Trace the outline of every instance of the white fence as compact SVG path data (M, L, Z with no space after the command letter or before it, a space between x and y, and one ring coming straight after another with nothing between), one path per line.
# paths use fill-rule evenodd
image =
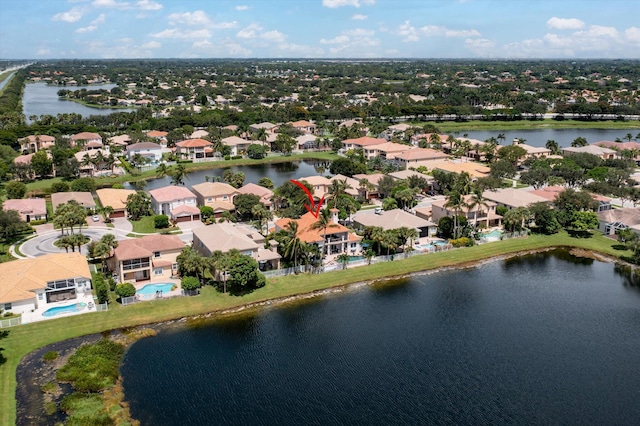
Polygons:
M106 303L102 304L96 304L96 311L108 311L108 304Z
M4 320L0 320L0 329L5 328L13 327L14 326L21 325L22 323L21 317L17 317L17 318L6 319Z

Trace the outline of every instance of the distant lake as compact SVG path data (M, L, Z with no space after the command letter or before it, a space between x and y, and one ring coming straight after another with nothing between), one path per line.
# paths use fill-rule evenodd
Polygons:
M190 188L196 184L202 183L206 181L206 177L218 176L221 180L225 170L230 169L235 173L243 172L245 175L245 179L244 183L257 183L260 178L265 177L270 178L276 187L289 180L304 177L314 176L319 174L316 170L316 166L324 166L327 174L329 169L330 161L314 160L304 160L281 163L273 163L215 168L190 172L184 181L186 187ZM168 176L160 179L156 178L148 180L144 190L150 190L160 188L171 184L171 178ZM124 185L126 189L135 189L134 185L126 182ZM209 181L214 181L211 177Z
M109 90L117 86L116 84L93 85L87 86L52 86L42 82L26 84L22 100L23 104L23 112L26 118L28 124L32 121L28 118L32 116L50 115L54 116L65 113L72 113L81 114L84 118L93 115L108 115L114 112L131 112L136 110L132 108L113 109L109 108L92 108L72 101L62 100L58 97L57 92L62 89L71 90L78 90L85 88L88 90L97 90L102 89Z
M512 425L637 425L640 414L638 395L640 387L640 290L611 264L571 256L563 250L484 264L473 268L423 275L229 317L171 326L153 337L138 341L128 350L121 368L125 394L133 415L144 425Z
M524 138L526 144L537 147L544 147L548 140L555 140L561 148L569 147L574 140L579 137L584 137L589 144L605 140L609 141L613 141L617 138L623 139L627 133L631 133L634 138L640 131L640 129L534 129L528 130L511 130L501 131L497 130L483 131L476 130L466 131L462 130L453 136L460 137L466 133L469 138L475 139L483 141L491 137L496 137L502 132L505 136L505 142L499 142L503 145L511 144L515 138Z

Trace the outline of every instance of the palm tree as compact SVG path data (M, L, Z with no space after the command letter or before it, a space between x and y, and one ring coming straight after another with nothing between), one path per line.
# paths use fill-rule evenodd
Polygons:
M178 164L171 174L171 181L172 185L184 185L184 179L187 178L188 180L188 173L185 166L182 164Z
M456 190L448 192L446 204L445 202L444 207L448 209L452 209L454 213L454 238L458 239L458 232L457 217L460 210L465 204L461 193Z
M86 167L87 166L91 166L90 172L91 176L93 176L94 170L94 164L95 166L94 160L87 152L82 158L81 165Z
M235 222L235 218L233 216L230 211L226 210L220 215L219 222L218 220L219 223L228 222Z
M303 251L303 247L304 243L301 241L297 235L298 229L298 223L292 220L286 225L287 231L287 237L283 253L287 259L293 259L294 267L297 271L297 263L298 259Z
M368 179L363 178L359 180L359 188L360 190L363 194L363 198L367 199L368 197L368 192L376 188L375 187Z
M499 133L497 136L498 141L504 142L506 139L505 134L503 133Z
M402 227L397 229L397 235L399 239L403 242L402 247L403 251L406 251L406 246L408 242L416 240L419 236L419 232L414 228Z
M429 141L433 149L439 149L442 147L442 143L440 135L436 133L432 133L429 137Z
M545 147L550 150L551 154L552 155L556 155L560 154L560 150L559 145L555 140L551 139L546 141Z
M478 206L478 209L474 216L474 228L477 227L477 222L478 216L483 214L485 209L489 207L488 200L483 197L483 191L477 188L473 192L467 205L467 209L471 210Z
M472 186L472 180L470 174L467 172L461 172L458 176L455 183L455 190L459 191L461 195L467 195L471 192Z
M383 232L381 244L387 248L387 256L389 256L391 250L394 249L394 253L398 245L398 236L395 230L388 230Z
M345 253L341 253L337 258L337 261L342 265L342 269L346 269L349 261L350 259L349 255Z
M110 213L111 215L114 211L114 209L112 206L108 205L104 206L103 205L102 211L105 216L106 221L110 221Z
M258 203L253 206L251 210L251 213L253 217L257 222L259 226L260 231L261 235L263 230L263 225L268 225L268 222L273 219L273 215L271 211L267 210L262 204ZM264 235L267 233L263 234Z
M171 175L171 170L165 163L161 163L157 166L156 171L156 176L158 179L166 177Z
M345 194L347 190L352 188L347 182L346 177L344 180L334 179L331 184L328 191L332 198L334 202L334 208L337 208L337 202L340 195Z
M365 258L367 261L367 265L370 265L373 257L375 256L375 252L372 249L368 248L367 248L364 253L363 252Z
M332 224L330 209L326 208L321 210L316 222L311 225L311 229L323 229L323 254L329 254L328 246L326 240L326 234L327 228Z
M625 139L630 142L633 138L633 137L631 133L627 133L625 136Z

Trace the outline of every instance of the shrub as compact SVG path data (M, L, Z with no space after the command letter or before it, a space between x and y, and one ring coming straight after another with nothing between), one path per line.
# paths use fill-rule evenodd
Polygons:
M241 159L243 158L242 155L235 155L237 156L233 156L232 155L231 160Z
M473 245L474 243L472 239L465 237L459 237L461 238L449 240L449 243L453 245L452 246L457 248L460 247L468 247Z
M181 284L182 289L187 290L194 290L200 288L200 283L197 277L188 276L183 278L182 277Z
M118 284L115 288L115 292L118 296L123 297L131 297L135 295L136 291L135 287L130 283L126 282L127 283Z
M68 183L66 182L60 181L62 182L55 182L51 185L50 190L51 193L65 192L69 192L70 191L70 187Z
M58 352L54 351L49 351L43 355L43 360L47 362L49 362L53 361L57 359L59 355Z
M75 180L71 183L70 187L72 191L81 192L90 192L95 191L96 185L94 179L89 177L82 177L84 178L79 178Z
M156 215L154 218L154 227L157 229L161 229L169 227L169 219L167 215Z
M230 155L225 155L224 158L224 160L229 160L231 159Z
M40 220L33 220L28 223L32 226L40 225L46 223L47 221L46 219L42 219Z
M124 186L121 184L115 184L111 186L113 187L111 188L116 189L124 189Z
M109 288L103 276L99 275L94 278L93 282L97 297L98 297L98 303L100 304L109 303Z
M8 199L20 199L24 198L27 189L26 185L22 182L17 181L13 181L5 184L5 189Z

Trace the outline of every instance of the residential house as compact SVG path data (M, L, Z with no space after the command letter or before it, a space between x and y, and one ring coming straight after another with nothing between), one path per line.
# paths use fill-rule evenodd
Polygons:
M496 209L497 203L489 201L484 205L477 205L472 208L462 207L456 211L452 207L447 207L448 199L437 200L432 202L432 219L436 224L443 217L453 217L454 215L467 217L468 222L477 226L492 227L501 225L502 217L496 213ZM465 195L462 200L465 207L473 203L473 195Z
M296 142L296 150L303 150L314 149L316 146L317 137L312 134L305 134L295 138Z
M358 181L358 189L360 193L365 199L378 198L380 195L378 188L378 183L385 175L381 173L377 173L373 174L356 174L352 177ZM364 185L365 181L370 185Z
M347 188L345 192L352 197L356 197L360 194L359 190L360 184L358 180L341 174L338 174L328 179L332 182L336 180L347 183Z
M173 278L178 272L177 257L185 247L184 242L176 235L153 234L137 238L119 241L118 245L113 251L113 256L108 259L107 264L119 282L135 282L140 281Z
M155 214L160 215L166 215L172 220L176 222L192 221L200 219L200 211L197 205L196 195L186 188L182 186L167 186L148 191L151 197L151 206Z
M405 123L395 124L390 126L386 129L385 133L389 139L395 137L400 139L404 139L407 130L409 130L412 126Z
M486 177L490 174L490 168L481 164L473 162L456 162L447 161L443 162L439 162L432 164L432 169L435 169L446 172L459 174L465 172L469 174L471 178L475 181L479 178Z
M85 175L92 176L106 172L110 173L115 165L120 163L118 159L113 158L113 163L109 167L109 159L111 155L108 151L101 149L94 149L96 150L84 151L80 151L74 154L75 157L79 164L79 171L80 175Z
M248 183L243 186L237 189L238 194L250 194L255 195L259 197L261 203L266 207L266 209L271 211L275 208L272 200L274 195L273 191L267 188L258 185L253 183Z
M595 145L601 147L611 149L619 153L617 154L624 158L629 158L633 159L636 163L636 165L640 165L640 142L630 141L624 142L604 141L599 141L590 145Z
M163 146L166 146L167 142L167 138L168 132L152 130L147 132L147 137L152 138L158 143Z
M581 147L572 147L562 148L562 156L570 155L574 153L588 153L599 157L604 160L617 158L618 154L615 150L595 145L589 145Z
M8 199L3 202L2 207L4 211L14 210L18 212L22 220L28 223L35 220L47 220L47 215L46 202L44 198L29 198L25 199Z
M91 291L91 275L86 256L78 252L64 253L48 254L34 258L22 259L10 262L0 263L0 307L6 311L15 314L24 314L36 310L41 310L49 306L58 306L56 302L76 300L78 293Z
M176 143L176 154L181 157L195 162L202 161L206 161L207 157L213 157L212 143L203 139L189 139Z
M531 193L544 198L550 202L553 203L558 195L562 192L566 190L566 188L562 186L548 186L543 188L535 190L531 190L530 193ZM607 197L597 194L591 193L592 198L598 202L598 207L596 212L604 211L612 209L611 203L611 199Z
M238 190L229 184L221 182L204 182L204 183L193 185L192 190L196 197L198 206L208 206L213 208L215 217L219 217L224 211L234 211L235 207L233 203L235 196L239 194Z
M412 170L405 169L407 170L400 170L396 172L389 173L389 177L390 176L397 180L402 181L407 180L412 177L417 177L423 179L427 182L427 186L421 189L425 191L433 189L433 185L434 179L432 176L428 175Z
M49 149L55 145L55 137L47 135L30 135L20 140L21 148L21 152L36 152L42 149Z
M399 168L403 170L411 168L417 168L423 166L428 168L432 168L434 164L441 162L450 157L441 151L440 151L429 148L416 148L403 151L392 156L392 159L398 164Z
M230 147L232 156L242 155L247 149L251 144L261 144L261 141L255 141L243 139L237 136L230 136L221 140L223 144Z
M146 159L151 163L159 163L162 158L162 146L156 143L148 142L140 142L128 146L126 150L126 155L128 160L131 161L133 157L137 154L139 154Z
M126 218L127 214L126 205L128 196L137 193L133 190L110 188L97 189L96 192L98 199L103 207L110 206L114 211L108 216L111 218Z
M359 138L353 139L347 139L342 141L343 151L359 149L365 149L372 146L387 143L386 139L382 138L375 138L363 136Z
M535 147L530 145L524 144L513 144L523 149L527 152L525 156L521 161L521 162L525 160L530 158L534 158L547 157L551 155L551 150L545 147ZM500 149L504 147L499 147Z
M338 209L331 209L331 221L326 229L314 227L318 220L316 216L309 212L305 214L298 219L282 218L275 222L275 232L279 231L283 229L288 229L289 222L293 221L297 222L297 232L296 236L305 243L317 245L323 255L352 254L360 253L362 250L360 243L361 238L355 234L350 232L349 229L338 223Z
M132 141L130 136L126 134L122 134L122 135L113 136L108 139L109 144L113 147L119 147L119 149L123 149L127 147Z
M389 230L398 229L404 227L417 230L419 237L433 237L437 232L437 224L423 218L419 217L401 209L393 209L386 211L381 211L373 214L370 212L359 212L353 218L354 225L361 229L368 227L379 227L385 230Z
M256 133L260 131L260 129L264 129L267 133L276 133L279 126L275 124L268 122L261 122L263 123L254 124L250 124L249 129L252 133Z
M202 138L209 135L209 132L201 129L202 130L196 130L191 134L189 138L191 139L195 139Z
M71 146L84 145L91 142L98 142L103 143L102 138L99 134L90 132L82 132L69 137Z
M630 229L637 234L640 234L640 208L619 208L602 211L597 213L599 221L598 230L605 235L613 235L621 230Z
M57 209L61 204L65 204L72 200L76 202L82 206L86 209L88 213L94 213L96 210L96 205L95 201L91 192L60 192L51 194L51 199L53 211L55 213Z
M396 155L403 153L410 150L416 149L415 147L403 144L392 142L387 142L385 143L369 146L363 149L363 153L366 159L370 159L374 158L379 157L385 160L389 159L390 160L394 159Z
M315 124L305 120L299 120L301 121L296 121L289 124L293 127L293 128L305 134L316 134L317 128Z
M503 206L509 209L512 209L520 207L524 207L526 208L533 204L540 202L548 203L549 199L533 193L526 189L506 188L502 188L496 190L484 191L482 195L485 199L495 202L499 206Z
M305 181L310 184L313 188L313 194L316 199L320 199L327 196L329 191L329 187L332 185L332 181L327 178L323 176L311 176L297 179L299 181Z
M277 251L277 245L273 245L268 249L264 248L264 237L250 228L243 227L233 223L225 222L205 226L193 230L193 248L203 256L208 257L215 251L219 251L225 253L233 249L237 250L244 255L250 256L258 262L260 270L280 269L280 256Z

